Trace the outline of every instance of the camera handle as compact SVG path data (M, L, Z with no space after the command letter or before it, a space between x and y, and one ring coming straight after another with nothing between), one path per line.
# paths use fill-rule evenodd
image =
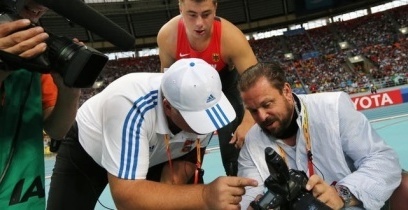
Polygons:
M44 56L40 56L33 59L27 59L7 52L2 50L0 50L0 60L3 62L0 62L0 66L1 70L12 71L18 70L21 69L25 69L38 72L46 72L50 71L50 68L46 66L46 62L42 59L40 59Z

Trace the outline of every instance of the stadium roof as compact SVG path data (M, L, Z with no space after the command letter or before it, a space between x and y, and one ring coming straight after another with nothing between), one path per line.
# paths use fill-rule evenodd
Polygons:
M338 15L345 12L377 5L391 0L282 0L218 0L217 15L226 18L237 26L246 33L286 26L297 22L301 22L318 18ZM178 4L178 0L85 0L88 6L99 12L131 34L136 38L134 49L138 49L156 46L156 35L161 26L173 17L179 14ZM75 37L98 50L105 52L121 51L118 48L86 28L82 27L80 23L75 23L71 22L64 17L55 12L49 11L40 21L41 25L50 32L71 38ZM95 21L96 25L100 23Z

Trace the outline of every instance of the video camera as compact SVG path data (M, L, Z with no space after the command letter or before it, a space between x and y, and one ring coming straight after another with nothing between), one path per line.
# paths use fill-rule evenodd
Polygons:
M311 192L307 191L305 187L308 180L307 175L302 171L291 169L289 170L283 158L271 148L267 147L265 150L265 158L270 174L270 176L266 179L264 183L268 190L259 200L251 202L250 206L256 210L266 210L270 209L279 210L330 210L331 208L314 197Z
M48 32L49 37L46 41L47 47L46 51L40 55L32 59L28 59L0 50L0 60L4 62L8 68L4 69L10 71L21 69L26 69L30 71L42 73L48 73L52 70L56 71L62 76L65 85L69 87L84 88L91 87L94 83L108 60L108 57L100 52L90 47L75 43L70 39L62 36L58 36ZM0 7L0 24L21 19L18 15L24 1L20 0L1 0Z

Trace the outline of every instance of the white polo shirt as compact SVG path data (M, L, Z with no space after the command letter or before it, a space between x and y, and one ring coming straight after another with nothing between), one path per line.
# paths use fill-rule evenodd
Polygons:
M166 133L170 138L170 144L171 156L173 159L186 154L195 148L197 138L199 138L201 143L201 148L208 145L211 135L198 135L182 131L176 135L172 135L168 127L167 122L162 105L162 95L160 89L160 84L163 73L132 73L123 76L113 82L101 92L88 100L82 105L78 111L76 119L78 126L79 141L87 153L99 164L107 170L111 174L123 179L145 179L149 167L168 161L165 138Z

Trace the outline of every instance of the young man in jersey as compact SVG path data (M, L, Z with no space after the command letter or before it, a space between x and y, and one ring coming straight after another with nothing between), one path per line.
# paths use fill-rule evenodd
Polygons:
M213 132L233 121L236 116L233 108L221 90L221 83L217 71L203 60L191 58L178 60L164 73L135 73L125 75L113 82L101 92L86 101L77 112L76 123L60 146L51 180L48 204L48 209L93 209L106 184L109 183L111 193L117 209L238 209L245 186L258 184L251 179L238 177L221 177L206 185L199 184L185 185L191 177L197 177L200 165L200 158L194 163L181 162L183 164L173 160L187 154L199 152L201 147L206 147ZM147 180L148 168L162 163L168 163L169 170L163 170L161 182Z
M222 129L218 130L218 134L222 159L223 164L227 175L235 176L237 172L237 161L239 150L242 146L244 142L244 137L249 128L255 123L249 113L245 112L242 105L242 101L236 88L237 77L245 70L258 62L244 34L234 25L225 19L216 16L217 0L179 0L180 15L173 18L170 21L163 25L158 34L157 41L159 48L159 54L162 70L168 67L177 60L183 58L201 58L210 64L218 71L222 81L223 91L233 106L238 116L235 121Z
M78 106L80 90L66 87L63 83L61 76L57 73L47 74L42 74L24 69L10 69L6 63L0 60L0 203L1 209L18 210L45 210L44 162L43 130L54 139L62 139L73 123ZM48 9L30 0L26 0L19 14L23 19L12 21L1 21L0 26L0 50L25 58L33 58L43 53L47 47L45 40L49 37L42 27L28 27L32 22L36 22ZM2 5L2 10L7 9ZM15 1L3 1L3 3Z

